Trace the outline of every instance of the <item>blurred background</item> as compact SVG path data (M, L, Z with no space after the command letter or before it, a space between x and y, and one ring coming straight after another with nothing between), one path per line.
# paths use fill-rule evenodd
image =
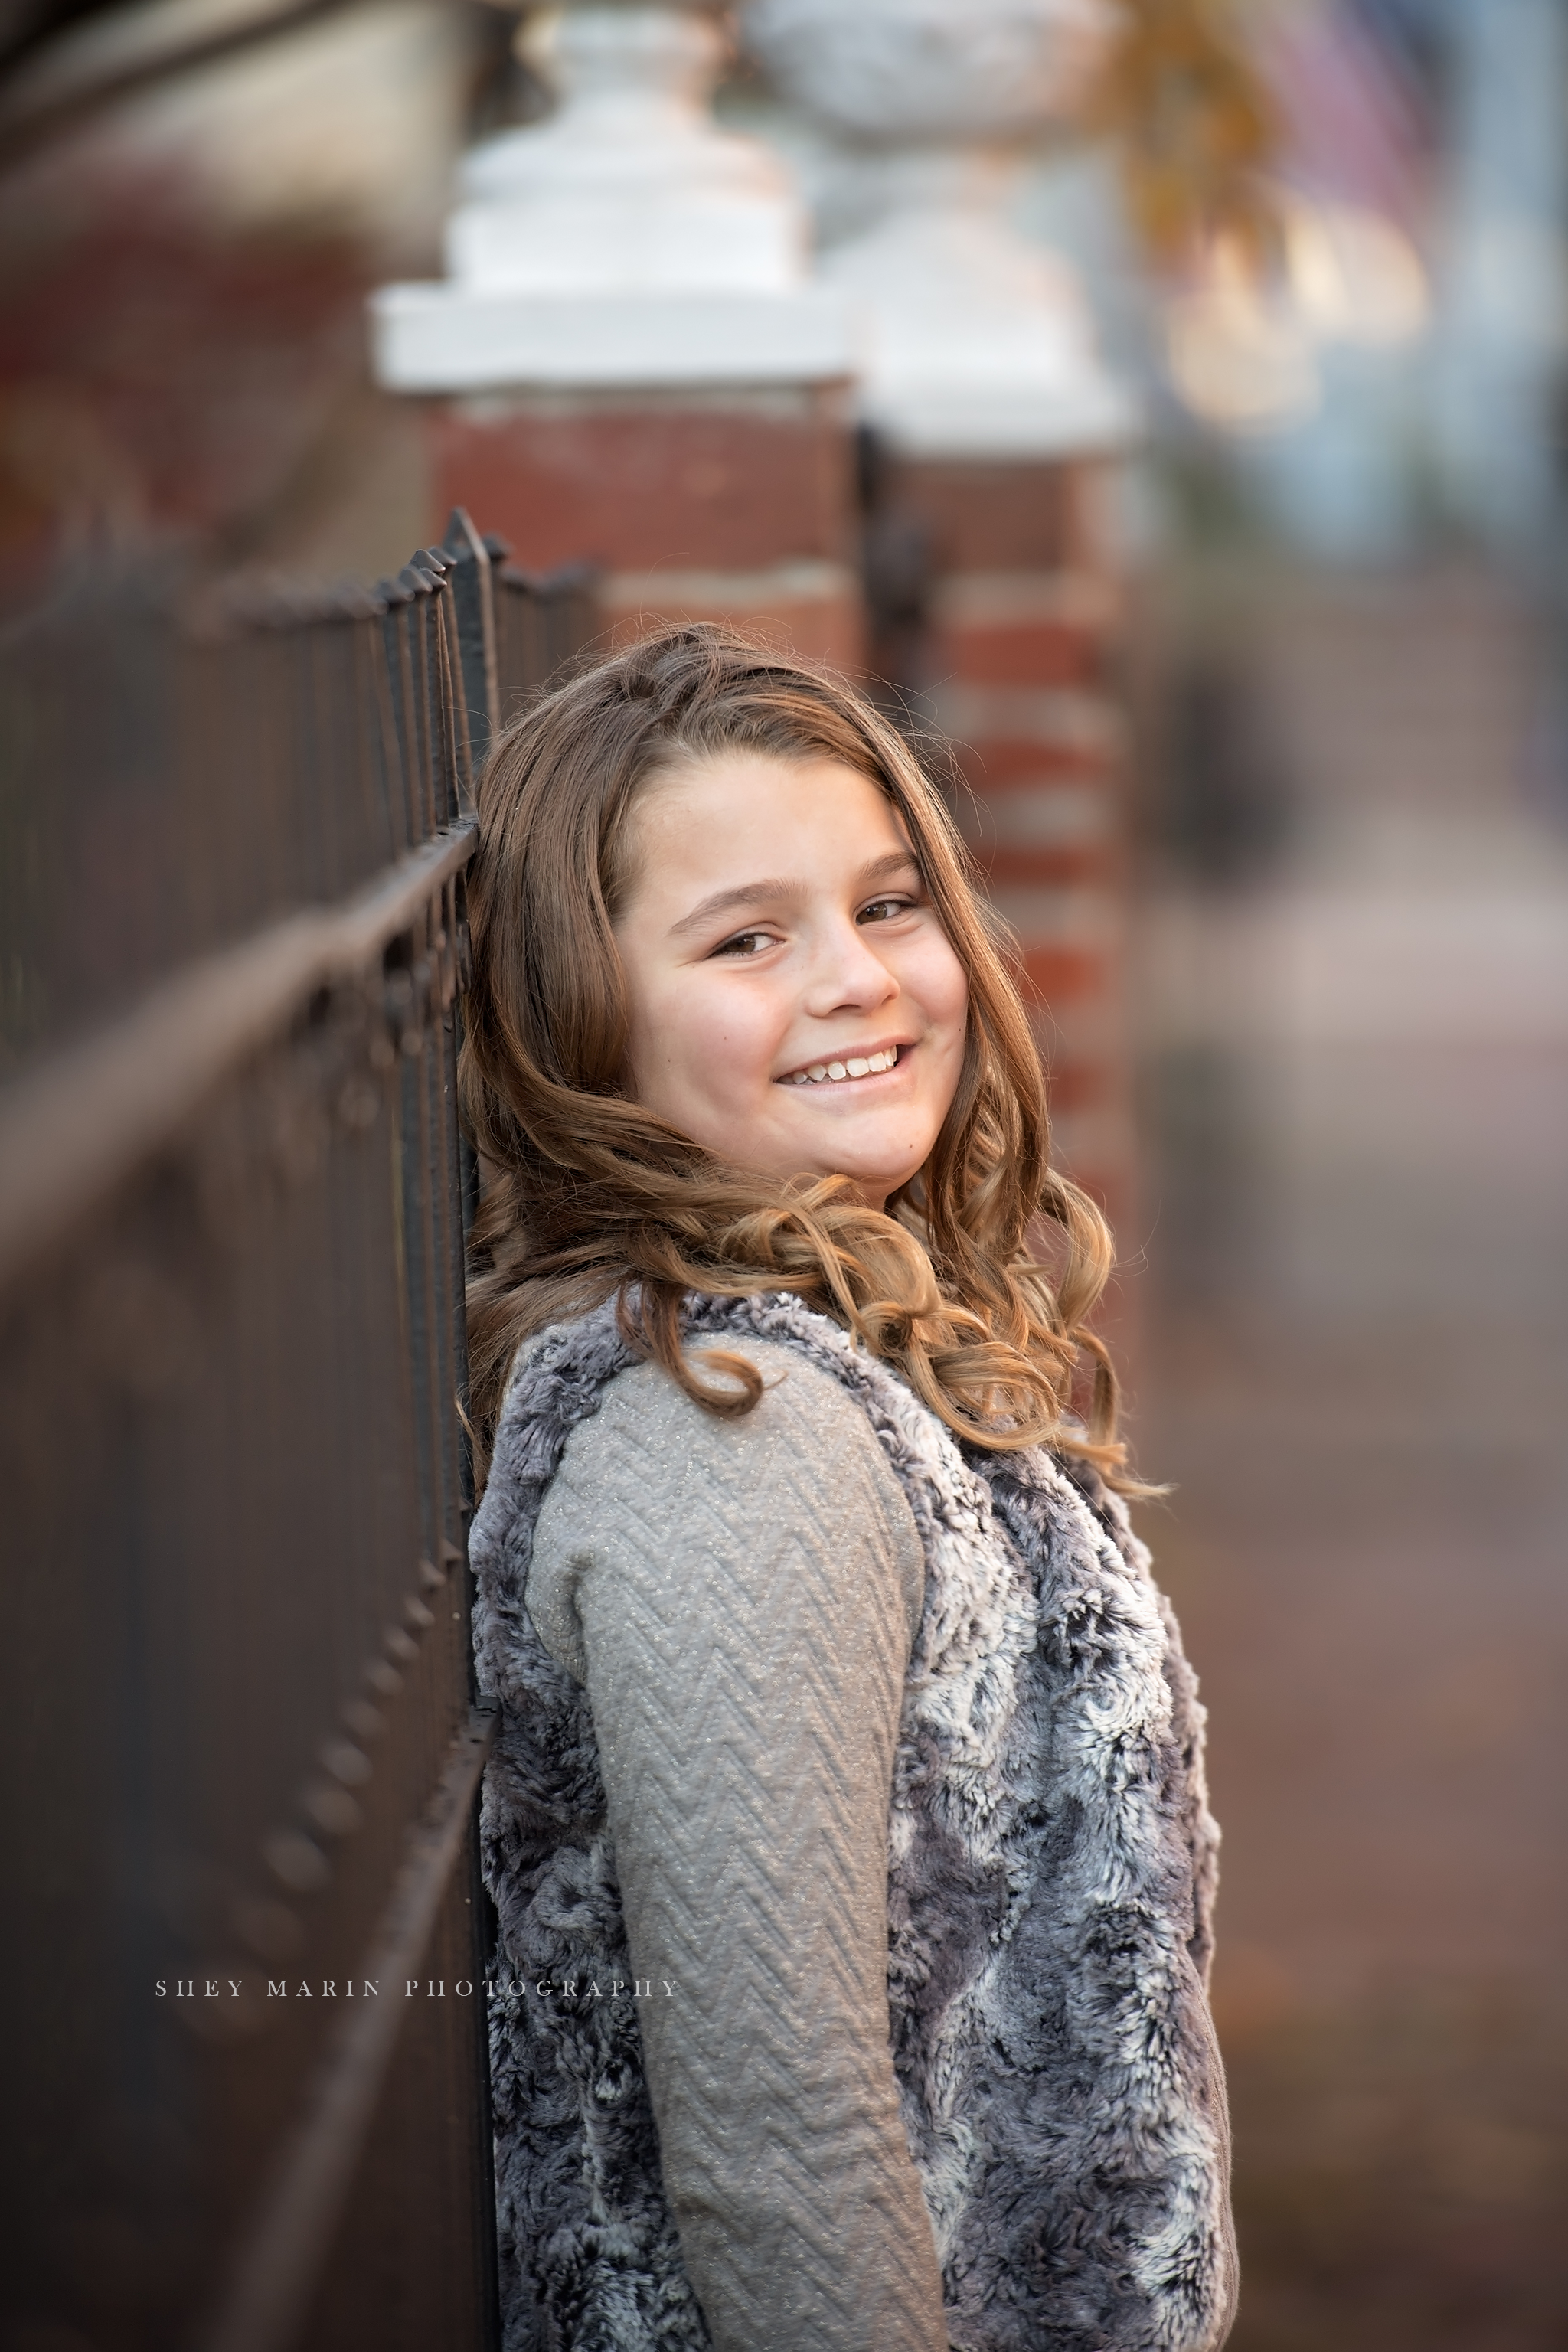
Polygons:
M1244 2287L1238 2352L1539 2352L1568 2342L1563 1700L1568 1635L1568 14L1557 0L838 0L518 12L479 1L3 0L0 38L0 613L18 630L72 563L156 551L225 584L372 579L438 534L455 496L528 563L596 562L606 627L668 611L734 614L860 673L900 719L953 737L959 814L1026 949L1068 1161L1113 1208L1122 1259L1114 1309L1140 1466L1173 1491L1142 1517L1204 1683L1225 1852L1215 2004L1233 2089ZM23 1075L40 1043L13 959L5 1053Z

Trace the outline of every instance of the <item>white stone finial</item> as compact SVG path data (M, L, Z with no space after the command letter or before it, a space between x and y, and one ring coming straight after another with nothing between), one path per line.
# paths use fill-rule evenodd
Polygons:
M861 226L822 256L819 277L854 300L863 319L862 402L867 417L911 455L1072 456L1124 444L1134 425L1131 402L1096 352L1090 320L1068 264L1017 234L1006 213L1021 140L1071 111L1102 55L1116 19L1100 0L747 0L746 38L782 91L815 121L851 179Z
M453 278L481 288L786 290L806 276L807 221L785 166L760 142L722 132L709 118L708 102L727 53L725 36L707 10L663 5L595 5L554 11L524 29L523 50L560 97L559 110L547 122L493 137L466 156L459 177L466 200L447 226L447 260Z
M521 36L526 54L558 92L559 108L545 122L502 133L471 151L459 168L462 201L447 224L445 284L383 288L371 303L378 377L392 389L458 391L510 384L646 384L831 378L849 371L844 302L808 281L806 212L785 164L760 142L720 130L707 110L728 43L709 0L580 0L533 15Z

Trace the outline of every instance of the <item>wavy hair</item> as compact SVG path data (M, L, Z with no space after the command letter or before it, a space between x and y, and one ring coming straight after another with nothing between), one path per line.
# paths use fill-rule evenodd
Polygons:
M1009 966L1007 934L974 887L964 849L937 790L900 733L845 683L714 625L668 627L583 668L530 707L497 740L478 787L480 841L467 881L472 968L459 1076L463 1110L485 1174L468 1287L470 1412L482 1473L517 1346L535 1330L616 1295L624 1334L710 1413L745 1413L763 1393L756 1368L731 1350L682 1351L683 1295L792 1291L886 1360L962 1440L989 1449L1037 1442L1093 1462L1116 1486L1131 1486L1116 1432L1116 1382L1103 1343L1085 1327L1113 1263L1110 1233L1095 1203L1053 1167L1040 1062ZM969 1024L956 1093L927 1162L881 1213L863 1205L845 1178L780 1182L721 1162L624 1091L629 1009L614 927L635 877L629 813L652 779L733 751L793 761L836 759L877 784L901 820L938 916L969 980ZM1030 1228L1051 1238L1051 1265L1031 1254Z

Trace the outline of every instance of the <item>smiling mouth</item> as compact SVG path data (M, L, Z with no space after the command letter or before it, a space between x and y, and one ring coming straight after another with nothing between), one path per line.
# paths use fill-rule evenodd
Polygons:
M777 1082L786 1086L831 1086L885 1073L897 1065L901 1048L894 1045L866 1055L851 1055L811 1064L783 1077Z

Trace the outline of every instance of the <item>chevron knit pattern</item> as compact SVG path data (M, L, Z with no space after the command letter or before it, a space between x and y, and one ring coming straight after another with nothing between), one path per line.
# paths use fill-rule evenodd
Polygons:
M707 1415L653 1363L622 1373L569 1441L535 1525L525 1605L543 1644L585 1688L599 1736L607 1818L634 1978L618 1998L637 2000L665 2196L677 2221L683 2261L713 2339L728 2352L946 2352L942 2289L929 2218L901 2116L889 2030L887 1883L889 1798L907 1664L924 1604L924 1554L897 1477L861 1412L839 1383L783 1344L737 1339L767 1384L756 1411L736 1423Z
M1119 1502L1089 1473L1035 1450L969 1457L890 1370L790 1297L689 1302L689 1338L782 1340L837 1380L860 1406L903 1487L926 1555L925 1613L908 1674L892 1785L889 1866L889 2002L904 2125L932 2221L954 2352L1211 2352L1227 2327L1234 2289L1223 2078L1205 2000L1216 1845L1202 1776L1202 1713L1172 1619ZM486 1781L483 1861L516 1984L491 2011L500 2236L532 2292L509 2312L507 2352L684 2352L709 2343L663 2191L635 2004L592 1998L591 1985L630 1974L592 1719L584 1693L543 1647L522 1604L539 1507L570 1433L633 1360L608 1307L536 1341L510 1388L474 1539L479 1678L504 1700L502 1738ZM543 1979L577 1985L576 1998L532 1997Z

